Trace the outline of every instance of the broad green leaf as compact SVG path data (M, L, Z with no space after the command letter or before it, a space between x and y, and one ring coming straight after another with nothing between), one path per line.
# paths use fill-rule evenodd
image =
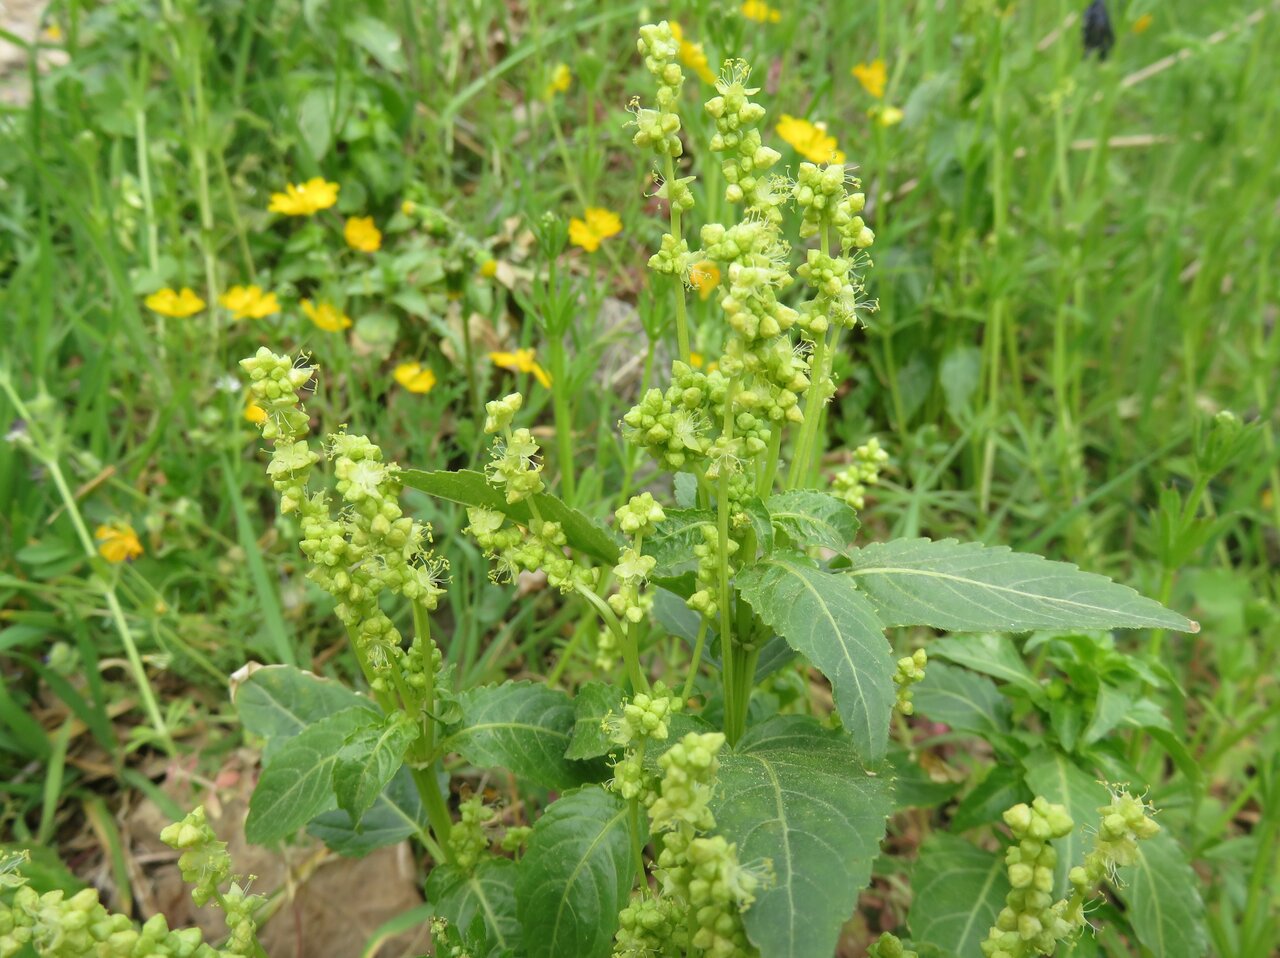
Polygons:
M333 774L339 753L349 735L362 725L377 721L368 710L354 706L312 725L301 733L286 741L263 771L251 798L245 826L245 836L253 844L265 844L287 837L319 814L334 807Z
M1093 714L1082 738L1083 744L1090 745L1102 739L1130 714L1135 704L1134 698L1125 692L1103 681L1099 686Z
M1064 897L1068 888L1067 873L1071 867L1081 863L1085 854L1092 845L1092 835L1096 834L1100 816L1098 810L1110 801L1108 790L1093 774L1085 771L1060 752L1043 749L1024 759L1025 781L1034 794L1066 807L1075 824L1072 834L1053 842L1058 851L1058 863L1055 870L1055 897Z
M308 672L286 665L274 665L256 669L244 680L233 687L233 701L242 724L248 732L266 739L263 764L268 764L285 741L318 722L348 708L357 707L366 709L375 714L379 712L375 704L335 681L318 677Z
M716 524L716 515L712 510L698 509L667 509L665 519L658 524L655 533L644 540L643 552L656 560L655 570L658 575L669 575L691 566L697 560L692 551L693 547L703 542L701 527L706 524Z
M936 831L922 846L911 875L912 905L907 921L914 941L933 945L958 958L982 958L981 941L985 939L1010 889L1002 855L983 850L958 837Z
M565 795L551 805L535 824L526 853L519 862L516 883L516 909L528 958L606 958L611 953L618 913L628 900L637 869L629 827L629 804L600 787L587 787Z
M973 732L983 735L994 732L1003 732L1008 730L1008 702L989 679L964 669L950 667L940 662L930 662L925 669L925 677L913 691L915 711L937 722L945 723L955 729Z
M872 608L847 577L819 570L800 558L777 553L740 573L735 581L739 593L763 621L821 670L832 683L835 701L845 727L867 762L883 758L895 695L892 680L894 665L883 629Z
M1166 831L1146 840L1139 840L1136 864L1119 869L1114 889L1126 906L1126 914L1138 938L1151 953L1165 958L1202 958L1208 951L1204 922L1204 905L1199 892L1200 880L1191 867L1182 848Z
M520 941L520 925L516 917L515 885L518 871L516 863L510 859L491 857L480 861L472 873L456 866L442 865L433 869L426 883L426 896L436 916L445 918L458 929L468 929L478 914L482 918L491 950L473 958L486 958L490 955L503 955L515 949Z
M1160 628L1188 632L1198 631L1198 624L1103 576L1085 572L1073 565L976 543L960 543L954 540L900 539L851 551L849 574L872 600L886 626L925 626L948 631L1022 631L1045 628Z
M350 814L354 823L369 809L404 762L406 750L418 736L421 728L404 712L389 717L380 724L360 727L348 738L339 755L334 771L334 789L339 807Z
M462 714L461 722L441 744L443 748L459 752L466 760L479 767L506 767L520 777L548 788L563 789L579 785L591 778L592 766L565 758L575 724L574 707L566 694L541 684L508 682L500 685L468 690L456 698Z
M887 754L887 761L893 772L892 787L895 810L910 808L930 808L938 806L952 797L961 789L961 783L949 781L935 781L925 769L903 748L891 742Z
M749 867L771 862L773 879L763 883L744 919L748 937L769 958L831 958L841 927L852 914L860 890L866 886L892 804L887 780L864 771L859 751L843 735L823 728L808 717L786 716L750 729L732 753L722 755L713 806L718 832L737 845L739 861Z
M566 758L580 760L596 758L607 754L615 747L604 730L604 722L610 715L621 716L624 694L620 687L599 682L590 682L579 688L574 698L574 723L571 741L565 753Z
M482 473L468 470L427 472L418 470L405 470L400 473L400 480L407 486L465 506L480 506L501 512L516 522L526 525L532 520L528 502L507 503L504 494L489 484ZM584 515L550 494L540 493L531 497L543 520L557 522L562 526L569 546L595 559L612 565L617 563L620 550L618 542L611 534Z
M408 766L402 766L368 811L353 825L349 814L339 808L324 812L310 822L306 831L323 842L334 851L347 857L363 857L378 848L395 844L412 836L425 834L429 822Z
M810 490L796 490L770 496L764 503L773 524L778 531L788 536L796 547L803 549L813 546L826 548L841 554L847 553L852 546L860 525L856 511L845 502L828 494Z
M1017 648L1007 636L992 634L982 634L940 638L930 643L928 650L930 656L940 657L1005 682L1023 691L1036 703L1045 701L1044 691L1025 663ZM929 675L926 667L926 681Z
M343 26L343 34L350 40L363 49L388 71L395 73L403 72L406 68L406 63L402 39L398 32L376 17L364 15L349 21Z
M962 798L951 817L950 826L951 831L957 833L973 828L993 825L1001 821L1003 813L1016 804L1028 802L1033 798L1023 780L1024 774L1021 764L1005 757L1001 763L991 767L984 779Z

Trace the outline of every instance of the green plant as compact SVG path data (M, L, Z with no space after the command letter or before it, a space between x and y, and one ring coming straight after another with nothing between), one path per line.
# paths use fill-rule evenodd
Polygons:
M426 891L455 946L484 954L828 955L868 878L911 742L889 748L892 713L928 712L931 666L919 654L895 661L884 630L917 626L946 632L1145 628L1195 631L1196 624L1098 575L998 547L914 538L854 546L860 520L847 501L820 488L824 410L835 390L832 365L842 339L874 305L861 292L874 236L858 214L865 200L842 165L802 164L794 182L769 171L780 155L763 145L745 63L729 63L708 106L728 204L742 207L738 223L703 227L700 251L691 251L679 217L695 203L690 178L675 175L681 142L679 47L665 23L641 29L640 51L659 88L656 108L636 108L636 144L656 151L666 170L659 194L671 207L671 228L649 265L673 287L676 359L667 388L650 388L623 420L623 435L657 462L646 491L616 502L612 531L553 494L518 392L487 404L484 431L494 438L486 472L401 470L364 436L335 433L324 441L341 507L308 486L319 460L298 395L316 370L264 348L243 363L274 450L269 470L285 515L296 514L310 578L332 594L371 692L369 698L284 665L256 669L235 690L241 721L268 744L246 827L253 842L281 841L303 826L345 854L415 835L434 859ZM529 680L456 688L434 639L430 615L448 588L427 527L404 515L397 499L404 486L464 505L472 534L504 580L533 572L594 618L622 659L627 686L587 681L573 694ZM494 846L492 811L471 798L452 821L445 773L452 755L477 768L506 767L533 796L558 795ZM695 262L717 264L724 327L696 332L722 344L714 371L694 369L685 293ZM1139 670L1091 692L1095 717L1082 739L1093 743L1119 720L1113 695L1133 705L1147 676ZM786 694L788 666L798 652L831 683L835 708L826 715ZM796 273L810 291L789 305L790 247L782 238L788 202L799 213L801 238L817 238ZM1017 677L1025 666L1004 639L987 635L963 664ZM1050 692L1030 677L1018 687L1051 718L1058 740L1045 762L1061 762L1076 712L1054 711ZM982 737L1030 762L1032 734L982 727ZM996 883L954 883L951 894L986 905ZM414 631L405 643L391 615L398 601L408 608ZM1065 814L1056 814L1052 836L1077 835ZM981 850L955 838L952 853L971 856ZM935 655L962 644L959 638L934 641ZM998 714L995 686L981 694ZM560 456L560 487L573 463Z

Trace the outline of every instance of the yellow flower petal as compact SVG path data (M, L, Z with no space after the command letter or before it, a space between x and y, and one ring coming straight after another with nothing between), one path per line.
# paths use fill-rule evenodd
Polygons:
M838 149L836 139L827 133L825 125L783 114L775 128L777 135L812 163L843 163L846 155Z
M534 351L531 347L511 352L489 352L489 358L496 366L516 372L531 373L540 384L547 388L551 387L552 379L546 371L536 360Z
M163 288L145 298L144 303L150 309L162 315L174 318L187 318L203 310L207 304L187 286L176 292L170 288Z
M314 304L308 299L304 299L299 303L305 315L320 329L327 332L339 332L351 326L353 322L341 310L324 301Z
M309 216L319 211L334 206L340 187L337 183L329 182L317 176L301 184L287 184L284 192L271 194L269 211L290 216Z
M617 234L622 230L621 220L616 214L604 208L590 207L585 210L583 219L571 218L569 233L570 241L588 252L593 252L598 249L602 240Z
M143 548L135 531L128 523L118 521L108 524L100 525L95 532L95 538L98 542L98 551L108 562L119 563L131 560L143 554Z
M905 113L899 108L887 105L880 105L868 111L868 115L881 127L889 127L902 122Z
M690 272L690 283L698 292L700 299L704 301L708 299L711 293L720 283L721 275L717 265L712 260L705 260L692 265Z
M1132 31L1135 35L1139 35L1147 31L1152 25L1154 21L1154 16L1150 13L1145 13L1139 17L1134 23L1132 27Z
M740 6L740 12L746 18L761 23L779 23L782 17L781 11L771 7L761 0L747 0Z
M564 93L568 91L572 82L572 74L567 64L559 62L553 70L550 79L544 89L544 99L552 99L556 93Z
M852 68L852 74L859 82L867 93L878 99L884 96L887 79L887 70L883 59L877 59L870 63L859 63Z
M436 376L432 369L416 362L399 363L394 369L393 376L397 383L410 392L422 394L428 393L433 389L437 382Z
M382 241L382 233L376 226L372 217L352 217L347 219L344 228L344 237L348 245L355 250L372 254L380 249Z
M254 402L250 396L246 394L246 404L243 411L243 416L245 420L256 425L261 425L267 421L268 415L265 409Z
M230 288L219 298L219 304L230 311L234 320L251 319L261 319L279 312L281 308L275 292L265 292L257 285L242 286L238 285Z
M679 43L679 51L678 56L682 64L691 70L705 82L712 85L716 82L716 76L710 68L708 58L701 43L694 43L685 40L683 31L679 24L673 21L669 23L673 38Z

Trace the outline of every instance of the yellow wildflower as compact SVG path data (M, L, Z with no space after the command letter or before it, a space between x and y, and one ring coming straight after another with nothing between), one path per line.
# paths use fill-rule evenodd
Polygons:
M283 193L272 193L268 211L289 216L309 216L321 210L331 207L335 204L340 187L337 183L329 182L320 177L315 177L301 184L287 184Z
M407 199L402 202L400 209L403 216L412 216L416 211L416 205L414 201Z
M825 124L794 117L783 113L775 129L778 136L790 145L806 159L814 163L844 163L845 153L839 150L836 139L826 132Z
M250 393L246 393L245 399L246 401L243 412L243 416L245 420L255 425L261 425L267 421L268 415L265 409L261 406L254 402Z
M1147 31L1152 25L1154 21L1154 16L1150 13L1145 13L1138 18L1134 23L1132 27L1132 31L1135 35L1139 35Z
M878 105L872 109L868 111L868 115L881 127L890 127L902 122L904 115L903 109L888 105Z
M324 300L314 305L310 299L302 299L300 305L305 315L320 329L327 332L339 332L351 326L353 321L340 310Z
M131 560L143 554L143 548L135 530L127 523L120 520L111 523L100 525L95 532L95 538L98 542L98 551L108 562L119 563Z
M701 370L705 368L706 373L714 372L718 367L718 363L714 362L707 364L704 357L701 353L695 351L691 351L690 356L690 365L695 369Z
M492 278L497 274L498 268L498 262L494 258L489 258L482 263L479 270L480 275L485 278Z
M759 0L747 0L741 6L740 11L742 15L748 19L761 23L776 23L780 22L782 15L780 11Z
M43 36L46 41L53 43L60 43L63 39L64 35L60 26L56 23L50 23L43 32Z
M704 301L708 299L712 291L719 285L721 277L720 272L716 264L710 260L704 260L693 265L690 270L690 281L692 285L698 292L700 299Z
M693 72L706 83L714 85L716 81L716 76L710 68L708 58L701 43L696 44L685 40L683 31L679 24L673 21L669 25L674 39L679 43L679 58L682 64Z
M179 292L167 287L148 296L144 301L148 308L164 316L175 318L187 318L203 310L206 304L191 288L183 287Z
M558 63L553 70L550 79L544 89L544 99L550 100L558 93L564 93L569 90L572 80L572 74L567 64L563 63Z
M344 237L349 247L361 252L372 253L380 249L382 241L382 233L376 226L372 217L351 217L346 220L344 227Z
M869 63L859 63L852 68L852 74L862 86L866 92L876 99L883 98L887 81L887 72L885 63L883 59L877 59Z
M598 249L602 240L622 231L621 219L614 213L604 208L590 207L584 211L584 219L571 218L569 232L570 241L588 252L593 252Z
M539 383L547 388L551 388L551 378L544 368L536 360L535 351L531 348L517 350L513 352L489 352L489 357L496 366L513 371L524 373L532 373Z
M430 392L437 383L437 378L432 369L416 362L399 363L395 368L393 374L395 381L410 392L422 394Z
M251 319L261 319L279 312L281 308L275 292L265 292L257 285L236 285L227 290L218 300L221 305L232 312L232 316L234 320Z

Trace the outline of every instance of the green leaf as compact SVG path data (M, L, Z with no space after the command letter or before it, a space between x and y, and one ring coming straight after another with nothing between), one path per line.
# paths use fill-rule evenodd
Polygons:
M856 511L845 502L828 494L809 490L796 490L770 496L764 504L776 529L790 538L795 547L802 549L814 546L830 549L841 554L848 554L860 525Z
M841 927L852 914L860 890L866 886L892 804L888 781L862 770L859 753L844 735L824 729L808 717L786 716L750 729L733 752L722 756L717 788L712 804L719 832L737 845L739 861L749 867L771 863L773 880L763 883L744 919L748 936L763 954L775 958L831 958Z
M941 638L931 642L928 649L930 656L940 657L1008 683L1026 693L1033 702L1043 703L1045 699L1043 688L1025 664L1017 648L1007 636L992 634L982 634ZM926 666L926 681L930 670Z
M1182 847L1165 831L1147 840L1139 840L1136 864L1119 869L1114 889L1126 906L1126 914L1137 937L1150 952L1163 958L1202 958L1208 951L1204 922L1204 905L1199 892L1200 880L1193 870Z
M1073 833L1054 842L1058 852L1058 863L1055 869L1055 898L1064 897L1068 888L1067 873L1071 867L1082 862L1085 854L1090 847L1099 822L1099 808L1111 801L1104 785L1061 753L1044 748L1024 759L1025 781L1034 794L1045 797L1048 801L1064 805L1075 822Z
M403 72L406 68L406 61L403 49L403 43L399 33L374 16L360 16L346 23L342 30L345 36L375 59L382 67L393 73Z
M1006 732L1009 726L1008 702L989 679L964 669L953 668L939 662L930 662L925 669L925 677L913 691L913 700L916 711L935 721L944 723L955 729L973 732L982 735Z
M551 804L535 825L525 854L519 863L516 884L517 913L528 958L606 958L610 954L619 910L627 903L637 868L632 849L628 803L599 787L589 787L567 794Z
M804 558L775 554L742 572L735 579L739 593L765 623L785 639L789 645L807 657L832 683L835 701L845 727L866 761L875 761L884 756L891 712L896 698L892 680L894 665L883 629L872 608L847 577L823 571L806 564Z
M516 863L508 859L492 857L483 859L470 874L457 866L443 865L433 869L426 883L426 898L433 906L435 915L445 918L458 929L468 929L478 914L482 917L491 949L475 958L506 954L515 949L520 941L520 925L516 917L516 903L515 886L518 870Z
M274 665L256 669L244 680L233 687L232 695L241 723L248 732L266 739L263 760L268 765L285 741L302 732L312 725L346 709L356 707L380 714L375 704L335 681L318 677L308 672L286 665Z
M565 758L579 760L596 758L607 754L615 747L604 730L604 722L609 715L621 716L624 694L620 687L599 682L590 682L579 688L574 698L574 725L571 741L565 753Z
M703 542L701 527L706 524L716 524L716 514L710 509L666 509L664 520L658 524L655 533L644 540L643 553L656 559L655 573L659 575L672 575L694 564L697 560L692 551L693 547Z
M960 790L961 783L948 781L936 782L907 750L891 742L887 754L887 761L893 771L892 785L895 810L910 808L933 808L948 800Z
M907 921L914 941L933 945L958 958L982 958L981 941L985 939L1010 889L1002 856L976 847L963 839L937 831L922 846L911 875L912 905Z
M334 807L333 774L339 753L349 735L361 726L376 721L370 712L360 706L343 710L311 726L282 745L269 765L265 767L251 798L245 828L246 839L254 844L265 844L287 837L319 814Z
M479 506L501 512L520 524L527 525L532 520L528 502L506 503L505 495L488 483L482 473L468 470L427 472L418 470L403 470L399 476L404 485L465 506ZM611 534L584 515L550 494L538 493L531 498L544 520L560 523L569 545L587 556L612 565L617 563L620 551L619 543Z
M389 717L379 725L362 726L349 736L339 755L334 771L334 788L339 807L349 813L354 823L370 808L404 762L406 750L419 735L420 727L408 714L399 713Z
M565 758L575 723L574 706L565 693L540 684L507 682L500 685L469 690L460 694L457 699L462 715L461 723L441 745L445 749L459 752L466 760L479 767L506 767L520 777L548 788L563 789L579 785L591 779L592 766Z
M973 828L993 825L1001 821L1003 813L1012 806L1024 802L1030 802L1032 797L1023 779L1024 772L1020 764L1006 758L1002 763L992 766L983 780L960 800L951 818L950 831L957 833Z
M926 626L947 631L1022 631L1045 628L1160 628L1186 632L1198 632L1198 625L1104 576L1082 571L1072 564L1049 561L1039 556L1012 552L1006 547L987 547L979 543L960 543L954 540L902 539L867 546L852 552L849 573L873 602L886 626Z
M1092 717L1083 735L1082 741L1084 745L1090 745L1102 739L1130 714L1135 704L1134 698L1125 692L1103 681L1099 686Z
M322 841L333 851L348 857L362 857L381 847L395 844L412 836L425 834L428 822L418 791L408 768L402 765L389 784L377 798L371 808L354 825L349 814L339 808L324 812L312 820L307 828L308 833Z

